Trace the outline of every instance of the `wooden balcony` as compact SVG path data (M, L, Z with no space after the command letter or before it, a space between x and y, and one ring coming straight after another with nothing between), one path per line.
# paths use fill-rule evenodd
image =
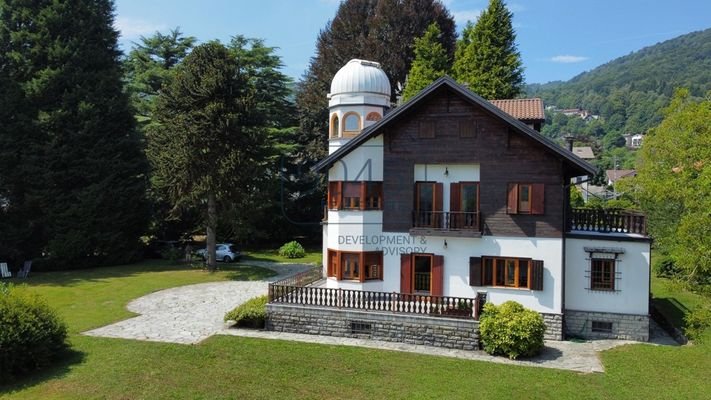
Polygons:
M418 210L413 212L413 222L409 234L414 235L446 236L459 237L481 237L480 212L454 212L432 211L420 211Z
M568 225L568 232L589 232L619 234L635 234L645 236L647 235L646 217L642 213L630 210L612 209L596 209L574 208L569 212Z

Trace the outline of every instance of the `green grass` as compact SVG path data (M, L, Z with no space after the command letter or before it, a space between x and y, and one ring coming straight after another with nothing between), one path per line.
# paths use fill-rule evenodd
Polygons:
M674 325L681 328L684 327L684 315L688 312L701 305L710 301L710 300L698 294L684 290L681 285L672 281L673 280L652 276L652 292L654 296L654 302L660 312Z
M321 249L306 249L306 255L301 258L290 259L279 255L277 250L270 250L256 249L250 250L248 249L243 252L243 260L247 262L250 260L278 262L283 263L318 263L322 262L322 256Z
M34 275L27 281L32 289L41 293L59 310L70 326L72 353L54 368L33 375L11 386L0 387L0 399L229 399L351 398L436 399L507 398L552 399L706 399L711 391L711 345L664 347L641 345L624 346L600 354L607 373L601 374L584 374L540 368L514 366L360 348L321 345L220 336L213 337L198 345L178 345L81 336L78 332L130 316L124 308L127 301L155 290L185 284L238 278L233 270L210 273L159 263L149 263L134 266ZM262 272L256 270L238 277L253 278Z

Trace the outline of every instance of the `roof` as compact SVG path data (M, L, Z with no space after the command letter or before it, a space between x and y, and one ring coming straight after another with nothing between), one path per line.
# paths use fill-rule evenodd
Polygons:
M595 156L593 151L591 147L587 146L583 146L585 147L573 147L573 153L579 157L583 159L595 159Z
M424 89L406 103L386 114L384 118L367 128L327 157L311 167L313 171L321 171L331 166L340 159L371 138L382 134L384 129L415 108L418 104L440 88L445 87L452 90L471 103L477 105L490 114L506 123L515 131L534 140L559 157L567 161L583 175L594 175L597 169L590 164L528 126L456 82L449 75L440 78Z
M378 62L356 59L352 59L336 73L331 83L330 92L330 96L348 93L375 93L390 97L391 92L390 81Z
M606 177L608 181L614 182L621 178L623 178L629 176L636 176L636 170L632 169L624 169L622 170L606 170Z
M539 98L533 98L529 99L518 99L496 100L488 100L494 105L515 118L521 120L545 120L543 101Z

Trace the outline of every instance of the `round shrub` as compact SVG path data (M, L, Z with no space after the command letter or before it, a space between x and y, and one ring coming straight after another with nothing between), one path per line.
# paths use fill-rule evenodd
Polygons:
M705 341L705 334L711 327L711 306L707 305L700 305L685 315L684 319L685 325L685 332L688 338L696 342L700 343Z
M291 259L298 258L303 258L305 255L305 251L302 245L296 241L292 241L287 243L280 247L279 252L279 256L286 257Z
M242 327L264 328L266 317L266 305L268 301L268 297L265 295L253 298L238 306L234 309L226 314L224 318L225 322L234 321L234 325Z
M29 293L26 289L0 284L0 383L27 372L42 368L50 364L66 347L67 328L54 311L39 296Z
M515 359L521 356L528 357L536 355L544 346L544 333L546 329L543 318L539 313L525 308L520 304L514 301L507 301L499 306L489 303L485 304L483 313L480 319L480 339L486 352L493 355L502 355Z

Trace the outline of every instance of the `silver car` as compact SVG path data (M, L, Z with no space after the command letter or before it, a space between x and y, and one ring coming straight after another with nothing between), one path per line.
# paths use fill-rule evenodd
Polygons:
M216 245L216 261L222 261L228 263L239 260L241 256L241 254L235 245L230 243L220 243ZM204 260L207 261L207 248L196 251L196 254Z

